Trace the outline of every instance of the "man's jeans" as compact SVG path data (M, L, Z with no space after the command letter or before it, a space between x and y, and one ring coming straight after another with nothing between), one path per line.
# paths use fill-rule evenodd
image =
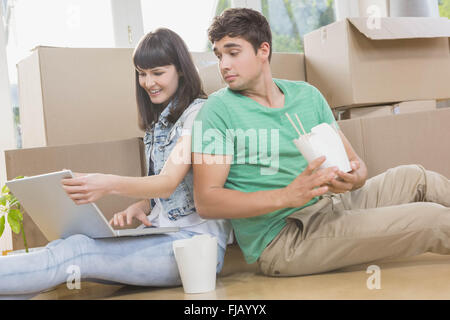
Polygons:
M99 280L108 283L117 283L141 286L175 286L182 285L172 247L172 242L176 240L190 238L198 233L183 230L178 232L158 235L99 239L93 239L83 235L75 235L63 240L61 239L50 242L46 247L41 250L15 255L0 257L0 299L13 295L34 294L68 281L73 277L78 270L82 280ZM223 265L225 250L218 246L218 256L217 273L219 273Z
M419 165L405 165L390 169L379 175L367 180L364 186L354 191L341 194L326 194L315 204L294 213L287 218L287 224L263 252L258 261L258 265L264 274L272 276L290 276L311 274L329 271L344 267L388 258L412 256L427 252L442 254L450 254L450 180L436 172L428 171Z

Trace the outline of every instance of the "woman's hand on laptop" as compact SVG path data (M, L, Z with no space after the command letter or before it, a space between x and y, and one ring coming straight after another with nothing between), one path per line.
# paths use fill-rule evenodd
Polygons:
M127 225L133 224L131 223L133 218L142 222L146 226L148 227L152 225L147 219L147 215L144 209L139 205L141 203L137 203L132 205L123 211L116 213L113 217L109 222L112 226L119 226L121 227L125 226L125 221Z
M61 180L63 188L71 199L78 205L90 203L95 201L110 193L111 184L112 186L113 175L97 173L90 174L78 173L73 172L74 178L63 179Z

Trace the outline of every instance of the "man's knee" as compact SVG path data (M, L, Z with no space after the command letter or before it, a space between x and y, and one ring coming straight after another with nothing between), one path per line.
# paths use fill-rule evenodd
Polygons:
M416 164L412 164L408 165L402 165L389 169L387 172L388 175L392 175L393 180L399 183L404 183L408 185L413 185L420 189L420 192L425 193L426 185L427 181L426 176L426 171L422 165ZM424 201L419 199L415 201Z
M416 175L423 176L425 173L425 169L422 165L418 164L410 164L408 165L400 165L393 168L389 169L389 171L394 171L397 173L402 174L407 176Z

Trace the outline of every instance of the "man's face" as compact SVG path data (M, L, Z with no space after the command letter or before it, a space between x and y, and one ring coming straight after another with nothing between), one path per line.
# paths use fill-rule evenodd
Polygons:
M254 49L250 42L242 38L225 36L225 37L218 41L214 42L213 47L214 52L219 60L219 67L222 77L228 85L230 89L238 91L247 89L259 76L262 70L262 60L260 56L256 54Z

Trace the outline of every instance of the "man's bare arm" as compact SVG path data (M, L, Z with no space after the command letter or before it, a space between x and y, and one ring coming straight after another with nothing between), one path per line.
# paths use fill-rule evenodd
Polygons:
M345 148L347 155L349 159L352 170L348 173L339 171L337 173L338 178L333 180L329 185L329 191L335 193L342 193L355 190L363 186L367 178L367 168L364 162L356 153L350 143L341 130L339 130L339 133Z
M357 182L354 187L353 190L357 189L363 186L365 183L368 174L366 165L362 159L357 155L350 143L341 130L339 130L340 135L347 153L350 162L351 162L355 161L359 163L359 167L356 167L352 168L354 173L358 178Z
M257 216L269 213L282 208L295 207L300 207L308 202L313 198L328 192L328 186L322 186L333 179L337 170L336 168L329 168L321 170L317 170L325 160L325 157L318 158L313 162L298 176L287 186L279 189L250 192L244 192L228 189L224 187L230 168L230 156L199 154L193 153L194 159L203 159L199 163L193 162L194 185L194 198L197 211L201 217L218 219L219 218L231 219L236 218L245 218Z

